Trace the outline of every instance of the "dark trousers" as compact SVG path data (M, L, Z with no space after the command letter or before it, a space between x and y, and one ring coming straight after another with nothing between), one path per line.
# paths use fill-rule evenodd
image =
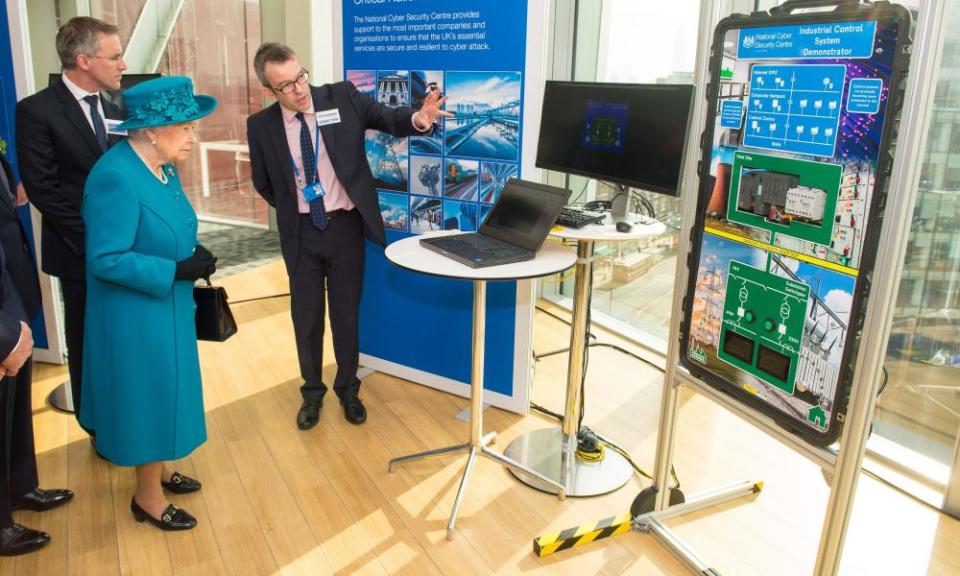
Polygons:
M291 310L301 374L304 381L301 391L304 399L321 400L327 389L321 378L323 362L323 341L325 326L325 300L329 302L329 313L337 371L333 387L336 394L341 400L355 397L360 389L356 376L359 360L358 319L364 269L364 245L361 218L356 209L333 217L324 231L318 230L312 224L308 215L301 215L299 222L299 255L295 270L290 276Z
M85 279L81 280L60 278L61 288L63 296L65 313L65 331L68 354L68 364L75 414L79 419L81 401L82 381L82 367L85 307L86 284Z
M31 376L32 362L28 361L14 377L0 378L0 467L0 530L13 524L11 505L11 501L36 488L38 483L32 423L31 388Z

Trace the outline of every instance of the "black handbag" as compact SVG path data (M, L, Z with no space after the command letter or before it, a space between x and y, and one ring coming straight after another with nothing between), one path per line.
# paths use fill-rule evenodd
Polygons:
M237 325L228 303L228 298L225 288L212 285L207 277L205 285L194 286L193 294L196 305L195 315L197 336L198 340L222 342L237 332Z

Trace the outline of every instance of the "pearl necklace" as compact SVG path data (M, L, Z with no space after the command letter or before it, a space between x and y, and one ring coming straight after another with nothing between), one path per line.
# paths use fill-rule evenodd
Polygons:
M166 185L169 180L161 164L155 171L139 149L131 141L130 146L138 157L148 168L151 174L159 180L162 184Z

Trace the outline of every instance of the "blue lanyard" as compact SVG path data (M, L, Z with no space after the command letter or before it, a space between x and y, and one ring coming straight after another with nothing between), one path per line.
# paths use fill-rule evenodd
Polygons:
M319 132L319 124L317 124L315 128L315 140L316 144L313 145L315 159L314 166L316 174L316 182L319 182L319 168L318 164L319 158L319 145L320 141ZM291 153L289 157L290 159L291 165L295 175L295 179L300 177L300 171L295 162ZM310 183L305 180L305 185ZM303 153L301 149L301 158Z

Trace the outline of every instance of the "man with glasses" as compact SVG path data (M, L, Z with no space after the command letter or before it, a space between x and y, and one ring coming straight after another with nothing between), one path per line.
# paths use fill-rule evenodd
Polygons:
M349 81L313 86L292 49L278 42L260 45L254 60L254 69L267 94L278 101L247 119L253 185L261 196L276 209L281 247L290 282L291 309L301 373L303 402L297 416L297 426L305 430L316 426L326 387L321 379L326 291L337 371L333 386L349 423L362 424L367 413L358 395L360 383L356 376L359 357L358 318L364 266L364 237L384 246L385 232L377 195L364 148L364 133L369 128L402 137L430 132L437 117L450 115L440 109L445 99L433 90L418 112L406 107L390 108L357 91Z
M22 180L29 199L42 215L42 271L59 278L64 301L66 337L71 388L75 413L80 414L85 294L84 227L80 212L85 181L88 173L96 161L118 137L111 134L112 120L122 120L122 112L117 106L102 97L102 91L120 89L122 73L126 70L118 28L111 24L87 16L70 19L57 33L56 46L63 70L61 77L46 88L20 101L16 108L16 146Z

